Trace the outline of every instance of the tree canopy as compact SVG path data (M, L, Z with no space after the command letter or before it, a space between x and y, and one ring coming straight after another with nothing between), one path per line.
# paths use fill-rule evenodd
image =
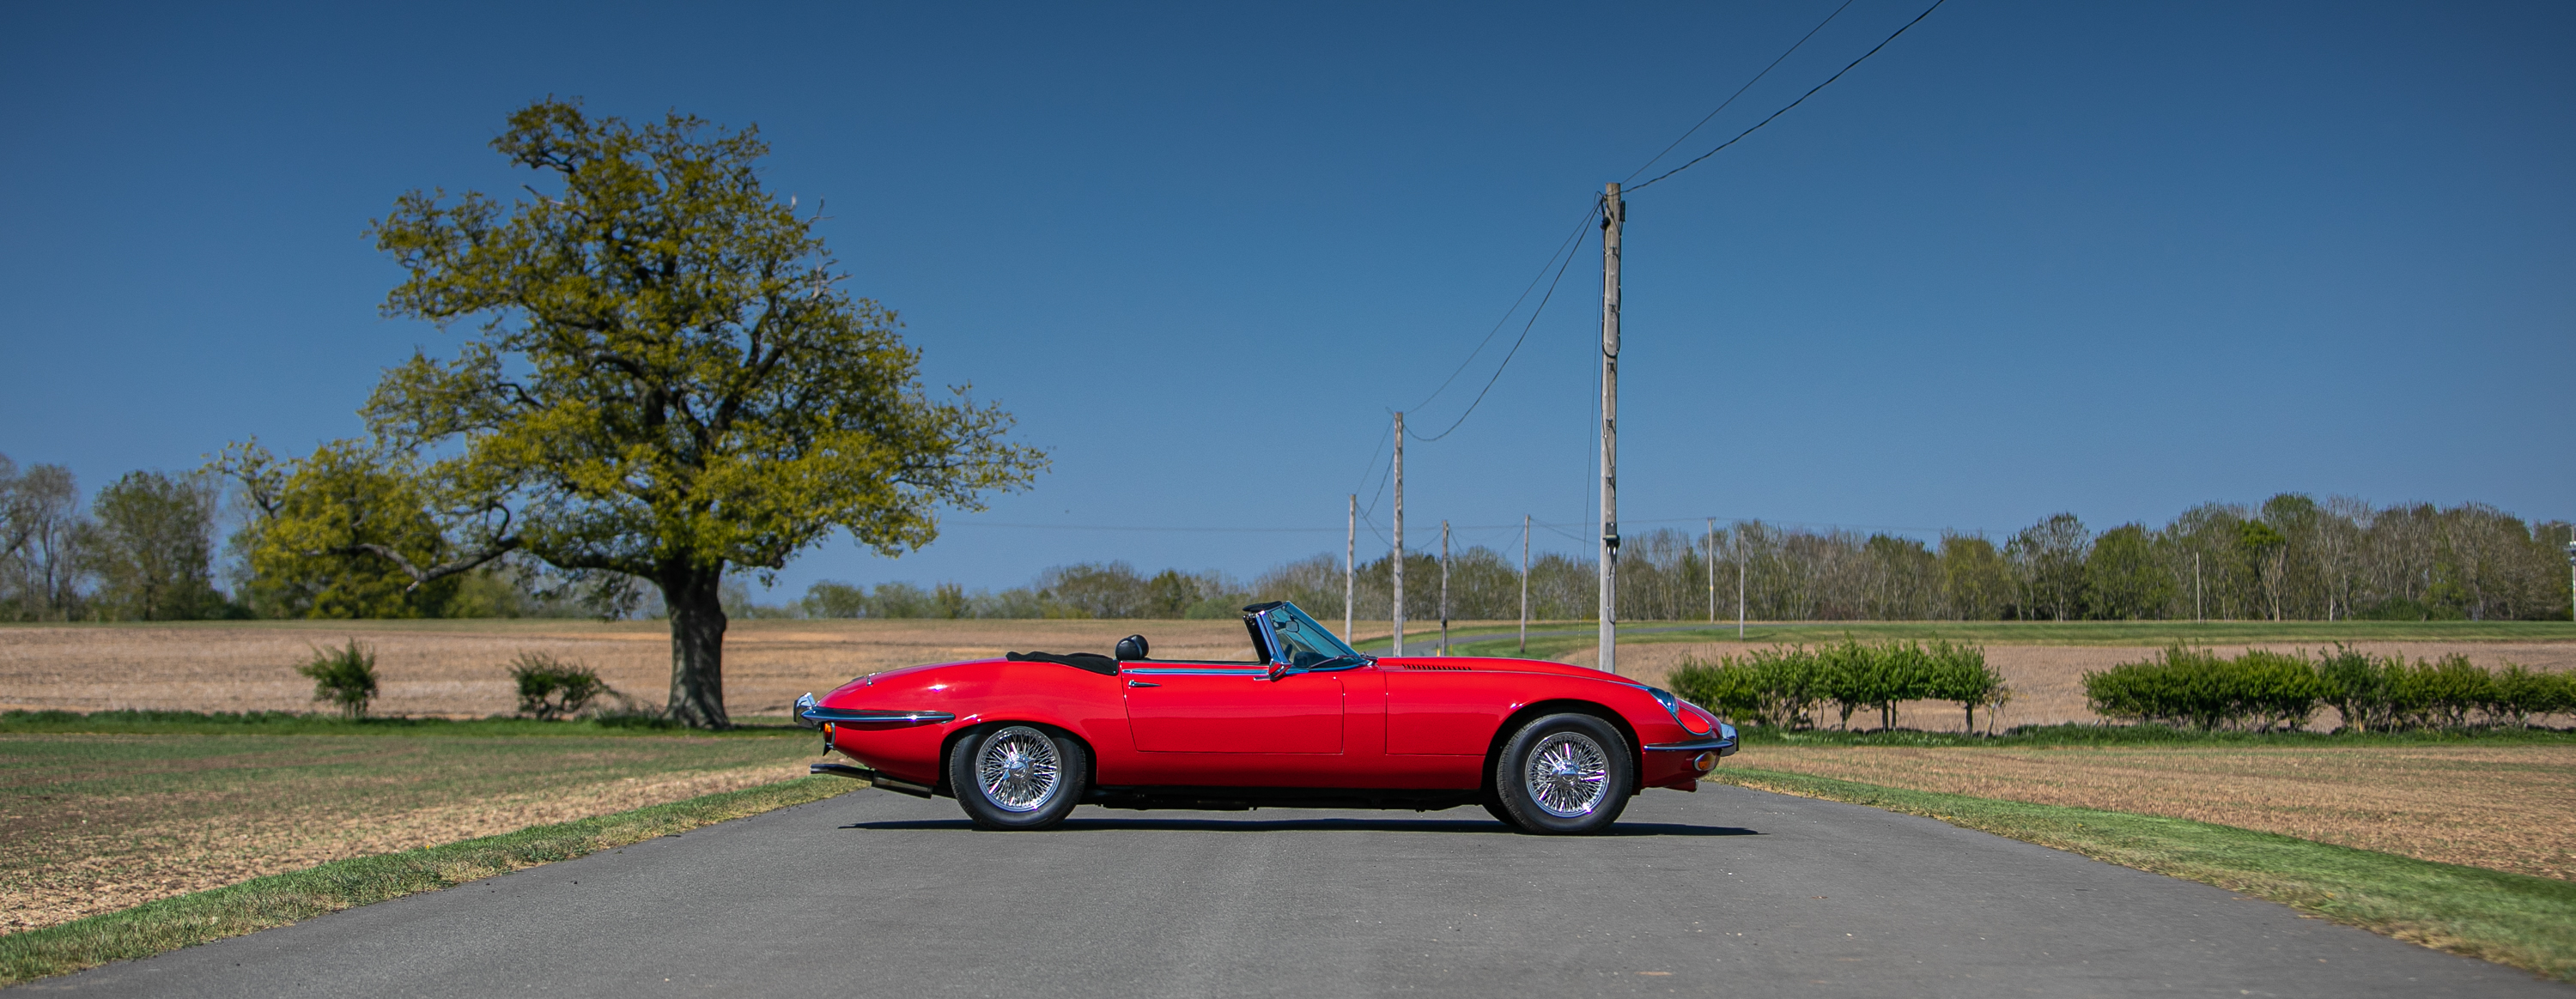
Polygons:
M933 541L941 508L980 510L984 495L1026 487L1046 464L1043 452L1005 440L1012 417L956 387L935 396L917 380L919 352L903 340L893 311L850 293L810 214L764 190L754 164L768 152L753 126L729 131L677 113L643 124L587 115L576 101L545 99L517 111L491 147L538 178L522 198L412 191L371 232L407 274L381 306L386 316L472 326L460 349L442 357L423 350L385 375L362 411L382 453L402 456L447 544L439 551L342 539L339 553L365 552L394 564L417 585L469 570L506 552L521 552L575 578L611 573L659 588L674 631L671 715L692 725L723 727L720 587L729 566L770 572L839 531L879 553L896 554Z

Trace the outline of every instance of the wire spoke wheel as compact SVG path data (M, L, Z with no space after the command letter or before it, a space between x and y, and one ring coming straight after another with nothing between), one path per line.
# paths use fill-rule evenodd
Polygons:
M977 786L992 805L1009 812L1024 813L1040 810L1051 802L1063 783L1063 764L1053 740L1033 727L1015 726L1001 730L984 740L974 760Z
M1561 818L1573 818L1589 814L1601 806L1609 786L1609 755L1597 741L1578 731L1561 731L1548 734L1528 754L1524 780L1532 802L1549 814Z

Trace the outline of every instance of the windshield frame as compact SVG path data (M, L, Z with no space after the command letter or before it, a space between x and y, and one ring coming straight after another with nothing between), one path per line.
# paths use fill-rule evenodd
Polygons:
M1341 636L1337 636L1291 602L1279 601L1247 607L1244 613L1262 632L1272 665L1285 668L1290 672L1326 672L1346 670L1372 664L1377 660L1355 650ZM1272 616L1283 612L1299 625L1298 630L1308 635L1322 637L1320 643L1301 636L1301 644L1326 646L1321 651L1333 653L1324 659L1304 666L1295 665L1287 651Z

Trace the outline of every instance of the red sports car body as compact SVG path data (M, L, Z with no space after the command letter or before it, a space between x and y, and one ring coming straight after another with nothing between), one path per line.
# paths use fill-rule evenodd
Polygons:
M1356 652L1292 605L1282 602L1249 606L1243 616L1259 659L1248 661L1150 659L1142 636L1120 642L1119 655L1019 653L1003 658L910 667L872 675L799 703L799 717L824 731L825 743L863 765L815 764L814 771L860 777L885 790L956 798L979 826L1001 829L1044 829L1081 804L1128 808L1234 809L1283 806L1436 809L1480 803L1498 818L1533 833L1593 833L1615 821L1627 798L1647 788L1689 789L1737 745L1735 731L1704 710L1641 682L1561 663L1502 658L1370 657Z

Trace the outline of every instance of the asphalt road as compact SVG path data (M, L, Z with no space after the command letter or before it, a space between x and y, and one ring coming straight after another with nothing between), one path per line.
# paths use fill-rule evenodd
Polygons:
M1615 836L1577 839L1515 836L1473 808L1426 814L1281 810L1237 813L1079 811L1063 830L1032 835L973 832L953 804L868 791L31 986L96 996L464 996L501 995L1007 996L1684 995L1823 996L2165 995L2571 997L2576 988L2296 915L2283 907L1914 817L1721 786L1692 795L1657 790L1637 799Z

